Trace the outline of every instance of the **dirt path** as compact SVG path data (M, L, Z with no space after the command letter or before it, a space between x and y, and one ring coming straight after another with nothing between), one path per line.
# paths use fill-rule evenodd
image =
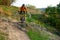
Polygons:
M7 31L9 39L10 40L30 40L26 33L23 31L17 28L18 26L17 22L11 23L13 22L6 22L0 21L1 23L0 22L1 26L0 24L1 28L4 27L2 28L7 27L6 31Z
M10 23L11 27L10 25L8 29L9 33L9 36L10 40L30 40L24 31L19 30L21 29L16 28L20 26L16 23L18 22L13 22L15 23ZM14 25L13 26L13 24L14 24Z
M9 33L9 36L10 40L29 40L28 36L22 31L13 26L14 27L10 26L8 29Z

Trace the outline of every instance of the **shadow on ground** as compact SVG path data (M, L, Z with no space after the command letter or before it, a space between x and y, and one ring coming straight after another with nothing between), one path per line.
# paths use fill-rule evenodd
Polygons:
M14 22L10 22L12 26L16 27L17 28L22 31L26 32L28 31L24 28L28 27L28 24L26 23Z

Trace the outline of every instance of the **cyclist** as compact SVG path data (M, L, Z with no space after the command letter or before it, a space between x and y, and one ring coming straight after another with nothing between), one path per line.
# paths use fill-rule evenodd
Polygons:
M20 19L22 23L25 21L25 14L27 13L27 9L25 5L26 4L22 4L22 5L19 9Z

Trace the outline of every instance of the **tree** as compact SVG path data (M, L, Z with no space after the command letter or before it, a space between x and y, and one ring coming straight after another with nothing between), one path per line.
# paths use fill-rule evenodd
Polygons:
M57 11L60 15L60 3L58 4L57 5Z
M46 14L50 16L46 19L48 25L49 22L51 27L52 26L55 27L55 28L60 30L60 3L58 4L56 4L58 5L54 7L50 7L50 6L46 8L45 13Z
M0 5L8 5L6 6L12 5L10 4L16 0L0 0Z

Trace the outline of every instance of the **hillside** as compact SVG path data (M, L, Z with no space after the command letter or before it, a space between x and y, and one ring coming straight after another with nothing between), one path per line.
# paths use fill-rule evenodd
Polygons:
M32 10L32 8L31 11L32 11L31 14L31 18L30 20L28 16L26 17L27 19L26 18L26 23L22 24L25 26L21 26L20 22L19 21L19 14L17 14L18 8L16 7L11 6L9 7L1 5L0 8L0 23L1 21L0 26L0 31L1 29L0 33L1 31L5 34L0 34L5 36L2 37L0 36L1 39L0 40L56 40L60 40L60 36L57 35L49 31L50 30L45 27L49 27L44 25L44 24L37 20L39 16L42 14L38 14L37 13L37 11L35 15ZM50 31L52 29L51 27ZM38 15L39 15L38 17L37 15ZM30 9L29 8L29 10L30 10ZM35 9L34 8L34 10L35 10ZM26 26L26 24L27 24L27 25ZM43 26L42 27L42 25L43 25ZM5 39L3 39L3 38L4 38Z
M36 9L28 8L28 12L30 12L32 14L40 14L43 13L39 10L41 9Z
M41 11L45 11L46 8L40 8Z

